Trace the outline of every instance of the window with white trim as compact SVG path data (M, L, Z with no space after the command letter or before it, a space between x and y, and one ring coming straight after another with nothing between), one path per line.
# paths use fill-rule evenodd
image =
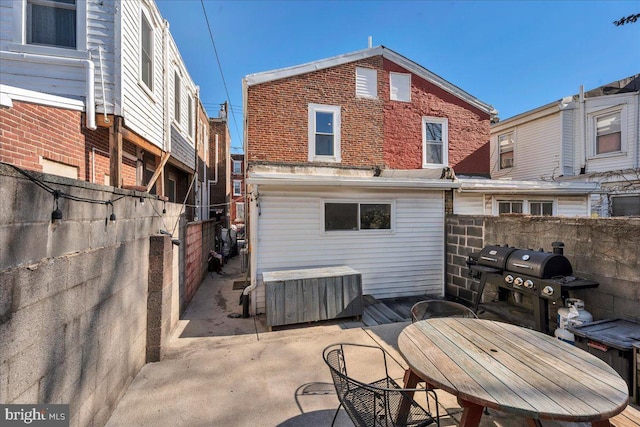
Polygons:
M333 231L350 231L373 230L392 230L392 203L384 202L370 202L366 203L350 202L324 202L324 230L328 232Z
M26 43L29 44L50 46L76 49L77 45L77 11L76 0L28 0L26 6Z
M176 70L174 73L174 119L176 123L180 123L181 109L181 80L179 75Z
M233 183L233 196L241 196L242 194L242 181L240 180L234 180Z
M240 219L244 220L245 218L245 203L243 202L236 202L235 207L236 205L236 219Z
M141 13L140 54L140 79L147 87L151 91L153 91L153 41L154 37L153 28L146 16L145 13Z
M194 135L194 129L193 124L194 120L193 113L193 99L191 95L188 95L188 132L189 136L193 137Z
M553 216L553 201L529 201L529 211L530 215L543 216Z
M242 174L242 161L234 160L233 161L233 166L232 173L236 175L238 175Z
M555 200L539 199L517 198L512 199L504 198L496 200L497 213L498 215L509 214L523 214L539 216L553 216L555 213Z
M522 200L510 200L506 201L498 201L498 215L514 213L523 214L523 206L524 204Z
M423 117L422 122L423 150L423 167L444 166L448 165L448 119L444 118L430 117Z
M356 67L356 97L377 98L377 70L368 68L360 67Z
M411 74L405 73L389 72L390 84L390 99L396 101L411 102Z
M508 169L513 167L514 159L514 136L513 132L509 132L498 136L499 156L499 169Z
M336 106L316 104L308 104L308 147L309 151L308 156L308 161L335 162L340 162L341 158L340 151L340 127L341 123L340 112L340 107Z
M594 118L596 130L595 153L596 155L621 151L621 112L616 112L600 116Z

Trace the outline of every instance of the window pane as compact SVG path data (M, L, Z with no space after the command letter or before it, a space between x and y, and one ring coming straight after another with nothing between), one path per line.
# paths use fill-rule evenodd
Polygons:
M28 43L74 48L76 47L76 13L75 9L61 8L29 4L28 23L29 32L28 37Z
M152 32L151 27L144 15L142 15L141 22L141 79L146 84L149 89L153 90L152 81Z
M501 214L510 213L511 209L510 208L510 203L504 202L499 202L498 205L498 210L499 214Z
M391 204L360 204L360 229L391 229Z
M426 139L427 141L440 142L442 141L442 124L438 123L425 123Z
M316 133L333 134L333 113L325 112L316 112Z
M502 153L500 155L500 167L501 169L513 167L513 152L511 151L512 152Z
M598 154L621 151L621 132L614 133L600 136L597 137L597 145L596 149Z
M635 195L631 196L617 196L611 197L612 209L612 216L636 216L640 215L640 195Z
M325 231L340 230L358 230L358 203L325 203Z
M442 164L442 145L430 143L426 145L427 154L426 152L426 162L432 164Z
M175 72L174 79L174 118L176 122L180 123L181 113L181 81L177 72Z
M597 120L597 135L609 134L610 133L620 132L621 128L620 113L616 113L611 115L600 117Z
M316 155L321 155L334 156L334 146L333 142L334 140L333 135L328 135L316 134L315 147Z
M514 213L522 213L523 211L523 203L521 202L512 202L511 205L511 212Z

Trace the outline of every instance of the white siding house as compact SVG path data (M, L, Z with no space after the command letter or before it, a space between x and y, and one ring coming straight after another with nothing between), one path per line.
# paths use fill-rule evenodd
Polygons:
M640 74L592 90L567 97L492 125L490 142L492 178L502 178L518 180L585 181L601 183L601 187L592 198L592 214L601 216L618 215L640 215L640 112L639 108Z

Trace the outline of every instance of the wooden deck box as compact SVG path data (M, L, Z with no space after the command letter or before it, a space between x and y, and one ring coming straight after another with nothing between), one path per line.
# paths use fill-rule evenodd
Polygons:
M281 271L263 272L263 277L266 293L266 307L267 323L268 327L348 317L361 316L363 311L362 286L361 273L347 266L335 266Z

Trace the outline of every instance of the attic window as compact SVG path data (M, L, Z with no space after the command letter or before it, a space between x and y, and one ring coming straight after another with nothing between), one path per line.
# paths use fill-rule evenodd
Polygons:
M509 132L498 136L498 140L500 160L500 169L507 169L513 167L514 153L514 136L513 132Z
M377 98L377 70L373 69L360 67L356 67L356 97L373 98Z
M396 101L411 102L411 74L403 73L390 72L390 99Z
M602 116L596 118L596 130L597 134L596 143L596 154L608 153L621 151L621 119L620 112L615 113Z

